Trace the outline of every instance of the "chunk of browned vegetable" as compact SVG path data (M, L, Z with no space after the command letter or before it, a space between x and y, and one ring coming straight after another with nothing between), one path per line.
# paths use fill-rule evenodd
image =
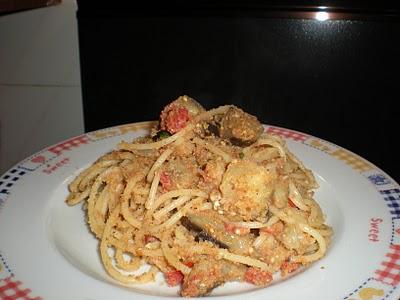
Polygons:
M274 174L270 172L265 168L253 162L245 160L239 160L229 164L227 169L224 174L220 188L222 194L222 198L221 202L222 206L225 211L233 212L240 216L246 221L264 221L268 208L268 202L274 186L270 184L274 179Z
M240 147L247 146L253 143L259 138L263 131L263 127L256 117L251 115L236 107L231 107L227 112L222 118L220 122L219 134L221 138L229 140L233 145L242 146Z
M225 248L227 247L230 251L239 254L248 254L249 249L252 245L254 238L252 234L241 236L227 231L225 227L225 223L217 212L211 210L199 212L195 214L189 214L187 217L190 222L191 223L201 229L220 244Z
M244 265L235 264L222 259L218 260L208 256L205 256L198 261L193 267L189 275L184 278L184 282L182 288L181 295L185 297L194 297L203 296L209 293L216 287L228 281L243 281L245 273L247 269Z
M185 95L178 98L166 106L165 106L160 115L160 129L169 132L171 135L179 131L186 126L189 121L195 116L205 111L205 109L195 100Z
M189 230L195 233L195 240L198 241L208 241L221 248L227 249L229 247L213 237L204 230L199 226L194 223L191 222L188 217L182 217L181 220L181 224Z

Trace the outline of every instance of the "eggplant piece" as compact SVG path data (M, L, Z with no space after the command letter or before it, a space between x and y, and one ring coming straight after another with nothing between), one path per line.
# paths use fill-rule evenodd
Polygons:
M251 115L236 107L231 107L222 118L219 125L220 125L219 132L221 138L228 140L234 145L244 147L251 145L253 143L259 138L263 131L263 127L256 117Z
M189 214L186 219L190 221L190 228L196 228L201 230L197 232L204 231L208 236L215 240L220 244L234 253L241 254L248 254L249 250L252 246L254 239L253 235L251 234L244 236L242 236L232 233L226 231L224 221L220 218L219 214L211 210L205 211L194 214ZM181 222L186 228L185 222Z
M239 216L245 221L251 221L263 218L268 210L268 203L273 190L273 184L271 184L276 177L274 173L270 172L264 167L248 160L241 160L237 161L234 161L229 164L224 174L219 188L221 192L223 201L222 206L223 210L236 213Z
M243 265L233 263L222 259L218 260L208 256L204 256L194 265L188 276L185 276L181 292L181 296L186 297L197 297L207 295L216 287L230 281L243 281L244 279L247 268Z
M220 132L219 134L220 129L219 125L216 123L208 123L207 126L207 132L209 135L213 135L217 137L220 137Z
M198 233L195 238L195 241L207 241L211 242L220 248L228 249L228 246L221 242L217 240L211 236L206 232L202 230L203 231L198 232Z
M230 137L229 140L232 145L242 147L247 147L254 143L256 141L254 140L245 141L235 137Z
M232 107L223 115L216 115L213 120L207 123L206 134L215 136L228 141L233 145L241 147L246 147L254 143L259 138L263 131L263 127L256 117L251 115L236 107Z
M187 229L195 233L195 240L196 242L201 241L208 241L212 243L220 248L228 249L228 246L218 240L214 238L205 231L200 227L191 222L187 217L182 217L181 220L181 224Z

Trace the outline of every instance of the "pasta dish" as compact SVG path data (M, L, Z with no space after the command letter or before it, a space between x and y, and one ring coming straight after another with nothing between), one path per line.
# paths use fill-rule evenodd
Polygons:
M311 171L294 155L289 151L284 140L277 136L267 134L257 118L232 105L221 106L215 109L205 110L199 103L187 96L181 96L162 110L159 121L148 136L138 138L132 141L121 141L114 150L101 156L89 167L80 173L69 185L68 205L84 204L90 229L99 241L99 251L104 268L111 277L123 284L151 282L161 271L168 286L180 286L180 296L193 297L207 295L216 287L230 281L246 282L259 286L266 286L273 281L275 274L287 275L323 257L330 243L332 230L325 222L323 212L313 197L318 185Z

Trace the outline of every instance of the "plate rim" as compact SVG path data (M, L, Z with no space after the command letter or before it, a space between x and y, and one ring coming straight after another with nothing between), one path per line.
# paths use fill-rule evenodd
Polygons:
M89 139L88 143L94 143L100 140L122 136L130 131L136 132L143 129L147 131L159 121L143 121L141 122L135 122L112 126L84 133L51 145L36 152L17 163L0 176L0 180L9 174L14 174L19 171L22 172L33 172L41 168L42 164L35 169L23 167L27 162L31 162L36 158L41 156L44 152L57 147L70 141L77 140L87 137ZM353 151L326 140L310 134L284 127L267 124L263 124L265 131L272 128L275 133L281 131L281 136L287 141L291 139L332 156L324 147L332 146L334 150L344 150L348 154L368 163L373 168L364 172L358 172L359 175L362 176L373 183L371 179L363 173L368 172L371 170L379 172L388 179L392 188L400 190L400 185L388 174L383 170L374 164ZM343 298L349 299L355 295L361 288L375 278L370 277L356 289ZM321 146L304 143L309 139L313 139L327 144ZM5 285L9 284L6 280L11 280L14 275L6 278L0 277L0 288ZM4 270L8 268L7 264L2 254L0 245L0 267L3 263ZM389 293L383 297L388 300L399 286L398 282ZM6 203L9 197L4 200L0 196L0 218L3 207ZM381 192L378 185L372 184L378 192ZM398 250L396 248L394 253L400 253L400 244ZM282 134L290 134L293 136L282 136ZM97 138L89 137L92 135L98 136ZM304 136L308 137L304 140L300 140ZM0 185L0 192L4 191ZM12 170L18 170L15 172ZM1 276L1 268L0 273Z

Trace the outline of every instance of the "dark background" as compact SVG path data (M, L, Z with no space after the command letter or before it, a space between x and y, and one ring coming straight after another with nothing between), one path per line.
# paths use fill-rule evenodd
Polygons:
M149 4L140 6L112 4L103 7L78 1L78 16L85 126L86 131L132 122L157 119L162 107L180 95L186 94L196 99L207 108L232 103L257 116L263 123L295 129L330 141L357 153L384 170L396 180L400 182L400 162L397 145L399 109L397 103L399 86L400 48L398 41L400 34L399 9L382 2L373 7L344 1L311 3L301 2L241 1L196 1L189 3L171 0L166 6ZM317 11L329 11L331 19L323 22L314 19ZM321 9L321 3L327 6Z

